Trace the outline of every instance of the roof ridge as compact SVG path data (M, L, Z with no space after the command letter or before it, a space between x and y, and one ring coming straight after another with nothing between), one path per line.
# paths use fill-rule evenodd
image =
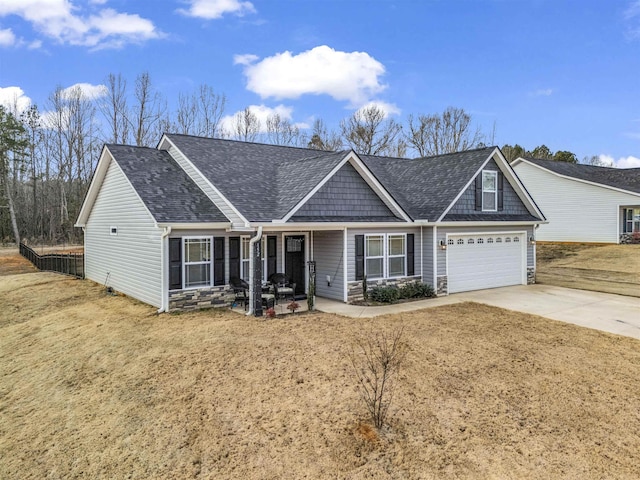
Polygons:
M485 147L479 147L472 149L455 152L451 152L443 154L440 154L422 157L417 157L413 159L408 160L419 160L439 158L448 156L457 155L485 150L493 150L500 147L496 146L487 146Z

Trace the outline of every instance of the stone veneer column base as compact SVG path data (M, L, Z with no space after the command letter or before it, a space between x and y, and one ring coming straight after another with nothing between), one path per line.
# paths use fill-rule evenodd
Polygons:
M448 277L446 276L438 276L437 279L437 287L436 294L439 296L444 295L448 295Z
M208 288L189 290L169 291L169 312L184 311L189 311L206 308L219 307L229 307L234 298L233 292L226 286L218 286Z
M527 284L530 285L535 284L536 282L535 267L527 267Z

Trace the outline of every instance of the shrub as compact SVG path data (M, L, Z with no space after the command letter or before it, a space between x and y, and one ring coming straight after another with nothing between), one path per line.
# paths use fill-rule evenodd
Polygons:
M634 244L639 244L640 242L640 231L634 231L632 234L631 239L631 243Z
M403 299L420 298L427 298L435 296L435 292L432 286L428 284L416 281L411 283L406 284L398 289L399 291L399 298Z
M376 332L365 335L356 341L351 350L350 358L358 384L361 396L376 428L380 429L384 425L393 396L395 378L403 363L406 353L406 346L402 338L404 328L399 328L388 334L381 332Z
M371 290L370 297L373 301L383 303L395 303L399 298L399 292L398 288L390 286L382 286L380 287L375 287Z
M270 319L273 319L276 315L275 309L272 307L268 309L267 309L265 313L266 317Z
M300 308L300 305L294 300L287 305L287 309L291 311L293 313L295 313L296 310Z

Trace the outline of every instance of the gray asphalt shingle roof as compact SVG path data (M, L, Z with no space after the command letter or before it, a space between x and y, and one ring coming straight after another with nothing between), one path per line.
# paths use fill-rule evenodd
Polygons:
M360 156L367 166L395 199L412 218L433 221L437 220L463 189L492 153L495 147L489 147L469 151L411 160L406 159L370 156Z
M157 222L164 223L188 223L229 222L225 216L179 166L167 152L149 148L110 144L106 146L135 189L138 194Z
M307 195L345 158L349 151L329 152L301 148L206 138L177 134L165 135L233 205L249 221L269 221L282 218ZM364 164L405 212L413 219L435 221L440 217L488 159L495 147L479 149L427 158L408 159L359 155ZM138 193L158 222L224 222L229 221L179 166L165 150L117 145L107 145ZM514 220L497 213L499 217L491 220ZM322 221L322 218L315 218L294 220ZM522 220L537 220L532 216ZM345 221L356 221L351 217Z
M269 221L283 217L333 169L345 156L348 152L326 152L302 148L197 137L177 134L166 134L169 139L249 221Z
M636 193L640 193L640 168L624 169L577 164L549 160L545 160L523 157L528 161L558 174L613 187L618 188Z

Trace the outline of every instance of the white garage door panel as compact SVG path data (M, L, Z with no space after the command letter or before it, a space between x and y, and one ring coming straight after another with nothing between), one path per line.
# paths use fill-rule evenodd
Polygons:
M447 247L448 263L448 289L450 293L513 285L522 284L524 276L524 257L525 253L524 242L524 234L512 234L484 235L468 235L450 236ZM508 237L511 242L505 242ZM471 238L474 243L468 243ZM503 241L498 242L498 238ZM518 241L514 242L515 237Z

